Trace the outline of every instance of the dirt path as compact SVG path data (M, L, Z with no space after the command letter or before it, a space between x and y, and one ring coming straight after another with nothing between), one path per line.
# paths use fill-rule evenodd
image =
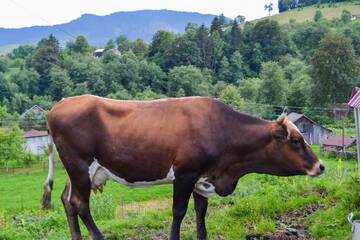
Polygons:
M311 238L308 231L306 224L306 218L311 215L319 209L322 208L322 205L315 203L317 204L311 204L306 206L300 210L294 211L281 216L277 223L277 231L273 234L268 233L263 235L250 235L246 237L246 240L305 240L310 240Z
M117 214L120 218L124 218L130 215L134 215L143 214L170 209L171 209L172 203L172 199L161 199L159 200L153 200L149 201L139 202L128 204L119 205L117 209Z

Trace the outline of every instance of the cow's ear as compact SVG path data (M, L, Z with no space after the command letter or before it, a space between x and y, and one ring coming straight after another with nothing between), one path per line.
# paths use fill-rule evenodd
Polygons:
M283 114L276 120L276 124L274 128L271 133L272 133L273 138L277 139L278 140L284 140L288 138L288 130L287 123L288 119L286 115L284 114Z
M282 126L277 126L276 128L272 130L271 134L274 139L279 140L286 140L287 138L287 132L286 128L285 128Z

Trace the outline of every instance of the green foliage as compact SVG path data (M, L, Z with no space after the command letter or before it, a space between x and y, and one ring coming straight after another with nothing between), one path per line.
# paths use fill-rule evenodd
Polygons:
M220 92L219 99L220 99L225 103L231 106L235 109L237 110L241 110L244 104L244 101L241 96L238 90L235 86L231 85L228 85L227 87Z
M321 11L319 10L318 9L315 13L314 17L314 21L317 22L318 22L323 19L323 16Z
M357 83L359 82L358 73L359 75L359 61L356 57L350 40L340 35L336 34L334 35L329 35L322 40L319 47L314 54L311 60L312 70L312 75L314 84L313 91L313 101L316 105L325 106L332 103L345 102L348 98L350 89Z
M267 62L262 65L261 75L262 82L260 86L258 98L261 103L277 105L281 105L286 102L287 92L287 81L285 80L283 71L279 65L275 62Z
M344 24L348 24L351 20L352 15L351 12L350 12L347 10L343 10L343 11L340 18L341 20Z
M25 155L24 148L23 150L22 144L24 143L24 139L22 135L22 131L17 127L13 127L15 128L13 130L7 129L1 129L0 127L0 153L1 151L0 160L0 164L4 167L8 167L10 161L21 163Z
M66 46L66 49L71 53L87 54L92 52L92 49L87 40L84 36L78 36L75 41L76 42L68 42Z
M185 96L204 95L207 94L201 91L201 83L206 81L200 69L193 66L182 66L178 67L175 67L169 71L169 79L168 94L171 96L177 96L180 91L184 91Z

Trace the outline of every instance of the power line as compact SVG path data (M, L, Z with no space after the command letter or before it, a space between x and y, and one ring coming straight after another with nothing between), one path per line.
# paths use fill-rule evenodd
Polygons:
M53 27L58 30L58 31L63 33L67 35L73 39L74 39L75 41L76 37L72 35L72 34L57 26L52 24L47 20L44 18L40 16L39 16L32 11L16 2L15 0L7 0L17 7L22 9L31 15L32 15L38 18L47 24Z

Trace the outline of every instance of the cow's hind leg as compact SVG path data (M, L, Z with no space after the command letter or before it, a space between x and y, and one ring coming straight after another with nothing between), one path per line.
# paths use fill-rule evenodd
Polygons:
M207 233L205 223L205 218L208 205L208 198L204 197L199 194L193 191L194 203L196 214L197 233L197 237L199 240L203 240L207 239Z
M67 218L67 219L70 229L71 236L73 240L78 240L82 239L79 225L78 220L78 209L70 203L70 194L71 190L70 181L68 180L65 186L65 188L61 196L62 203L63 203Z
M91 215L90 210L89 201L91 190L91 182L89 176L89 164L85 161L80 158L71 157L72 161L65 161L68 159L64 156L62 159L67 170L69 175L70 179L64 192L62 198L65 208L73 240L74 239L81 239L81 237L78 222L78 217L79 215L89 232L93 240L100 240L104 239L101 233L97 227Z
M186 213L188 205L189 199L194 188L194 183L195 185L196 180L194 177L190 176L185 176L181 177L176 177L174 181L173 194L173 220L171 229L170 240L179 240L180 238L180 231L181 223Z

